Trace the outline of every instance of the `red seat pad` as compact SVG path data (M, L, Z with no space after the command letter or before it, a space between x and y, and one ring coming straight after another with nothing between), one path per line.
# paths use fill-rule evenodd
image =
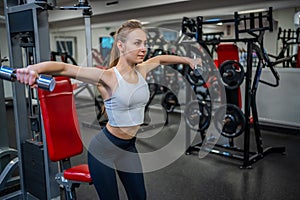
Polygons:
M64 178L70 180L84 182L91 183L92 181L91 175L90 174L89 169L87 164L80 164L82 165L75 166L68 169L64 171Z

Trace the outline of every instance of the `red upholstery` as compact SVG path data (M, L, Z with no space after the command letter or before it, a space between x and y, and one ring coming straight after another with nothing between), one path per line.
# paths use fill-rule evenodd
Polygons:
M223 63L224 61L229 60L233 60L239 62L239 58L238 47L234 44L219 44L216 50L217 51L218 59L218 63L219 65Z
M64 178L68 179L69 180L74 180L84 182L92 182L91 175L90 177L89 169L87 164L83 164L81 165L75 166L64 171Z
M219 59L215 59L214 62L215 66L218 68L219 67L218 60Z
M300 68L300 45L298 45L298 50L296 58L296 68Z
M56 85L54 91L50 92L43 90L39 90L38 93L43 118L47 144L49 156L52 161L57 161L65 159L73 156L82 153L83 149L78 122L73 95L73 89L69 78L56 77Z
M43 90L38 90L38 94L42 113L49 157L53 161L58 161L63 160L82 153L83 149L83 145L81 139L79 126L73 93L73 87L69 78L61 77L55 77L56 85L54 91L50 92ZM90 174L88 168L87 164L83 164L78 166L73 167L64 171L64 178L75 181L92 182Z

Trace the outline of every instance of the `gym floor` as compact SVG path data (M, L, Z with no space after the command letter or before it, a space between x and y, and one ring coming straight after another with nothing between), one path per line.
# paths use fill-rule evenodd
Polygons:
M240 169L242 162L240 161L214 154L209 154L203 158L199 158L198 154L187 155L183 154L176 160L169 165L161 169L151 172L145 173L145 182L149 200L237 200L298 200L300 195L299 185L300 177L300 159L298 154L300 151L300 135L294 132L278 132L261 130L264 147L273 146L284 146L286 149L286 154L274 153L268 155L252 165L252 169ZM137 140L137 146L140 152L159 149L161 144L168 142L184 125L178 125L180 114L171 114L169 124L159 131L153 129L145 132L142 134L156 135L150 139L141 138ZM79 121L81 122L81 132L86 148L91 137L100 131L88 126L87 124L94 125L95 111L93 106L87 107L78 108ZM77 190L78 199L85 200L92 200L97 199L97 195L93 186L85 185L81 185ZM73 164L79 164L86 160L86 150L82 155L78 156L73 159ZM153 112L152 120L160 120L162 113L160 110L149 111ZM120 184L119 191L121 200L127 200L124 189ZM251 130L251 146L255 147L253 130ZM77 99L78 105L82 105L87 102ZM195 137L194 143L201 142L200 137ZM236 145L239 145L239 140L242 140L243 136L238 136ZM218 142L224 142L228 139L220 138Z

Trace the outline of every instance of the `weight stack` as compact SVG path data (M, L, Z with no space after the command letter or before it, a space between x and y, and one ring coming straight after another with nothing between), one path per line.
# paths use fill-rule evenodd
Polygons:
M49 177L46 178L46 167L48 167L51 175L51 172L57 173L57 164L49 162L49 166L45 166L44 149L42 143L36 142L30 141L32 140L28 140L22 144L22 148L23 156L22 154L23 160L23 168L24 184L25 190L32 195L39 199L51 199L47 197L47 180L49 180ZM59 195L59 186L55 181L54 177L50 177L50 186L54 185L55 187L51 187L50 196L55 197Z

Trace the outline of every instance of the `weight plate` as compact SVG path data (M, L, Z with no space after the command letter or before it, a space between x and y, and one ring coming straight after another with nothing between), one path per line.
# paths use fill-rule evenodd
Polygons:
M238 62L231 60L227 60L220 65L219 69L222 79L225 88L232 90L238 88L242 83L244 79L244 69L242 65Z
M245 117L243 113L239 107L233 104L229 104L227 105L223 105L216 110L214 117L214 124L219 133L224 136L229 138L233 138L238 136L243 133L244 129L245 129L246 121ZM222 116L221 112L225 109L224 106L226 106L226 111L225 115Z
M184 112L186 124L187 124L190 129L197 131L202 131L208 128L210 124L211 116L211 114L209 106L203 101L193 100L187 104Z

